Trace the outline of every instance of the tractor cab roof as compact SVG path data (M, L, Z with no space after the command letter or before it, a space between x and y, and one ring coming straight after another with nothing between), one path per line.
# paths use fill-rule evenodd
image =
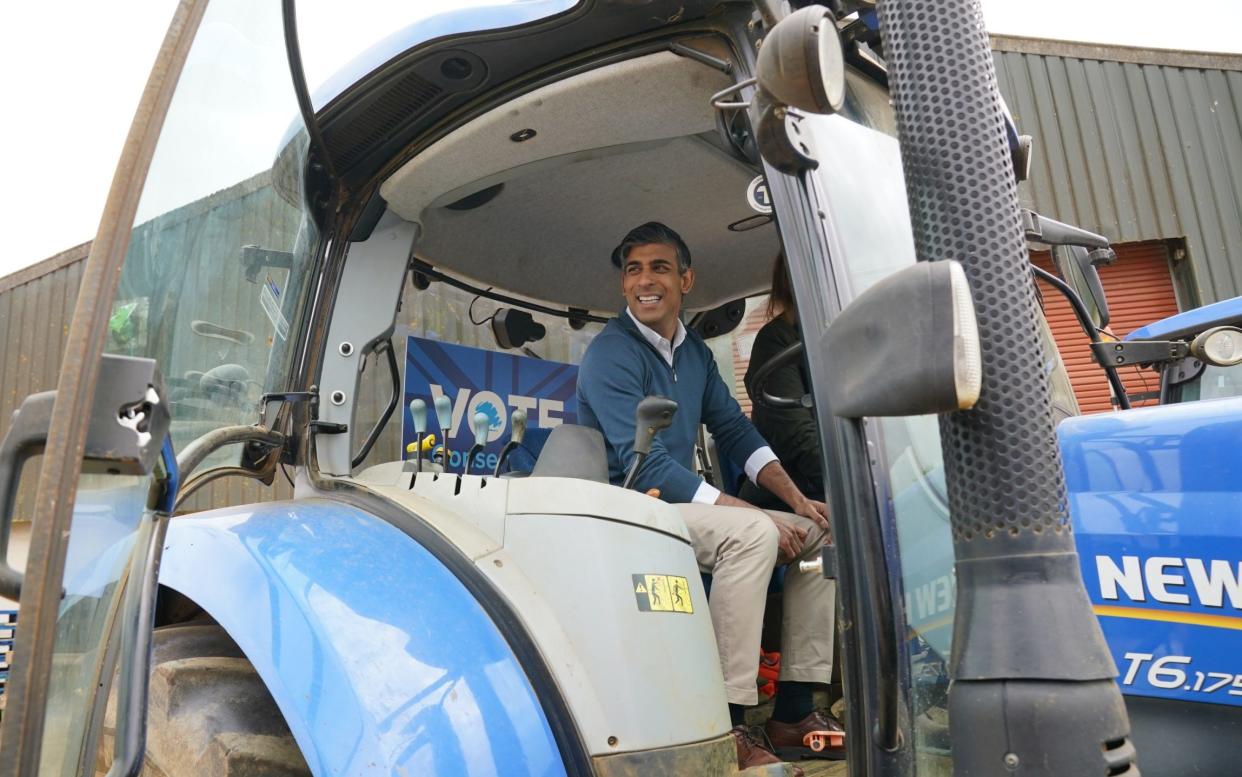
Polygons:
M757 171L722 148L710 102L711 94L730 85L728 76L700 62L665 50L597 67L513 98L454 130L397 169L379 188L391 211L423 227L416 254L435 267L527 297L596 311L613 312L620 304L618 273L608 260L613 249L631 228L647 221L662 221L677 230L690 246L698 279L690 304L697 309L713 307L764 289L778 245L774 224L747 205L747 190Z
M567 0L541 0L508 8L499 18L470 8L427 19L379 42L325 84L315 96L326 145L345 187L357 192L378 191L390 212L421 227L414 253L436 270L539 301L609 314L621 307L618 275L608 260L612 250L630 228L647 221L662 221L683 235L691 250L698 279L688 307L704 310L764 290L779 243L774 224L748 204L747 189L760 171L734 151L720 131L710 97L737 80L729 63L737 58L722 30L751 16L750 3L585 2L571 7ZM495 27L498 18L507 28L477 31L482 24Z

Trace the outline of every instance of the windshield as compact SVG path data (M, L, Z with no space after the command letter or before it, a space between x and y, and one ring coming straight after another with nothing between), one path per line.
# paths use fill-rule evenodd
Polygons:
M1181 384L1174 393L1174 402L1186 402L1242 396L1242 365L1226 366L1205 365L1202 371L1195 379Z
M300 176L286 172L283 179L273 174L273 163L284 147L286 159L303 157L306 144L285 56L279 4L221 0L209 6L188 57L156 148L140 203L108 330L108 352L157 359L170 394L173 443L178 450L203 433L227 425L256 423L261 393L284 387L291 337L296 337L299 314L318 234L304 210ZM212 461L218 464L236 463L241 449L233 447Z

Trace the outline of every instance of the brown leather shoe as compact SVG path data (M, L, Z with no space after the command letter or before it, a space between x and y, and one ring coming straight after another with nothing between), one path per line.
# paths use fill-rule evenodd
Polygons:
M747 725L737 725L730 732L734 738L737 752L738 766L739 770L744 770L752 767L783 763L781 760L751 735ZM803 772L798 766L793 766L794 777L803 777Z
M816 732L835 732L844 734L844 727L832 716L823 710L816 710L800 721L792 724L770 719L765 725L765 732L776 754L783 758L791 760L811 757L838 760L846 758L846 750L843 735L840 744L834 745L830 740L822 750L816 751L806 744L806 735Z

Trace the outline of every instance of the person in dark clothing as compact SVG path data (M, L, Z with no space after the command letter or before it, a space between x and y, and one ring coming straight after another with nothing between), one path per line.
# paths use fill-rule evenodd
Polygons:
M621 483L633 459L633 425L636 406L646 395L666 395L679 403L671 425L658 434L634 486L677 506L686 524L700 569L713 575L710 604L740 767L777 762L776 756L751 739L743 720L745 707L756 704L762 621L768 583L777 564L817 555L828 535L827 506L799 491L771 449L743 413L719 374L711 349L680 321L682 301L695 285L690 253L680 236L663 224L652 222L632 229L613 252L613 263L620 271L625 307L592 342L580 365L577 389L580 422L598 428L605 438L611 482ZM780 686L768 735L774 746L799 748L806 733L823 730L825 719L812 705L811 684L830 681L834 612L832 582L814 574L786 576ZM764 511L705 482L694 470L695 441L700 424L706 425L722 454L789 506L788 512Z
M754 379L756 372L773 357L790 345L801 341L796 312L783 254L779 254L775 262L767 312L770 319L759 331L754 340L744 382L747 393L753 402L752 423L770 445L799 489L816 499L824 499L823 471L818 427L812 409L803 407L789 408L771 408L757 401ZM802 360L797 360L772 373L766 383L766 392L774 396L801 397L810 390ZM757 494L753 501L766 507L768 494Z

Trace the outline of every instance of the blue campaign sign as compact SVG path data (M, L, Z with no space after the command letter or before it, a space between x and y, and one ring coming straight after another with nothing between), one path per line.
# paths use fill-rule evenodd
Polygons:
M449 452L448 471L461 472L465 456L475 441L470 420L480 411L490 419L489 443L471 465L472 473L494 468L500 450L510 437L510 416L515 409L524 409L528 418L528 429L549 429L564 423L577 423L576 389L577 365L537 359L410 336L407 340L402 433L402 452L407 459L413 456L404 452L415 436L408 404L415 398L422 398L428 406L428 431L436 435L437 445L447 441ZM434 399L441 396L448 397L453 408L448 434L439 428L434 411Z

